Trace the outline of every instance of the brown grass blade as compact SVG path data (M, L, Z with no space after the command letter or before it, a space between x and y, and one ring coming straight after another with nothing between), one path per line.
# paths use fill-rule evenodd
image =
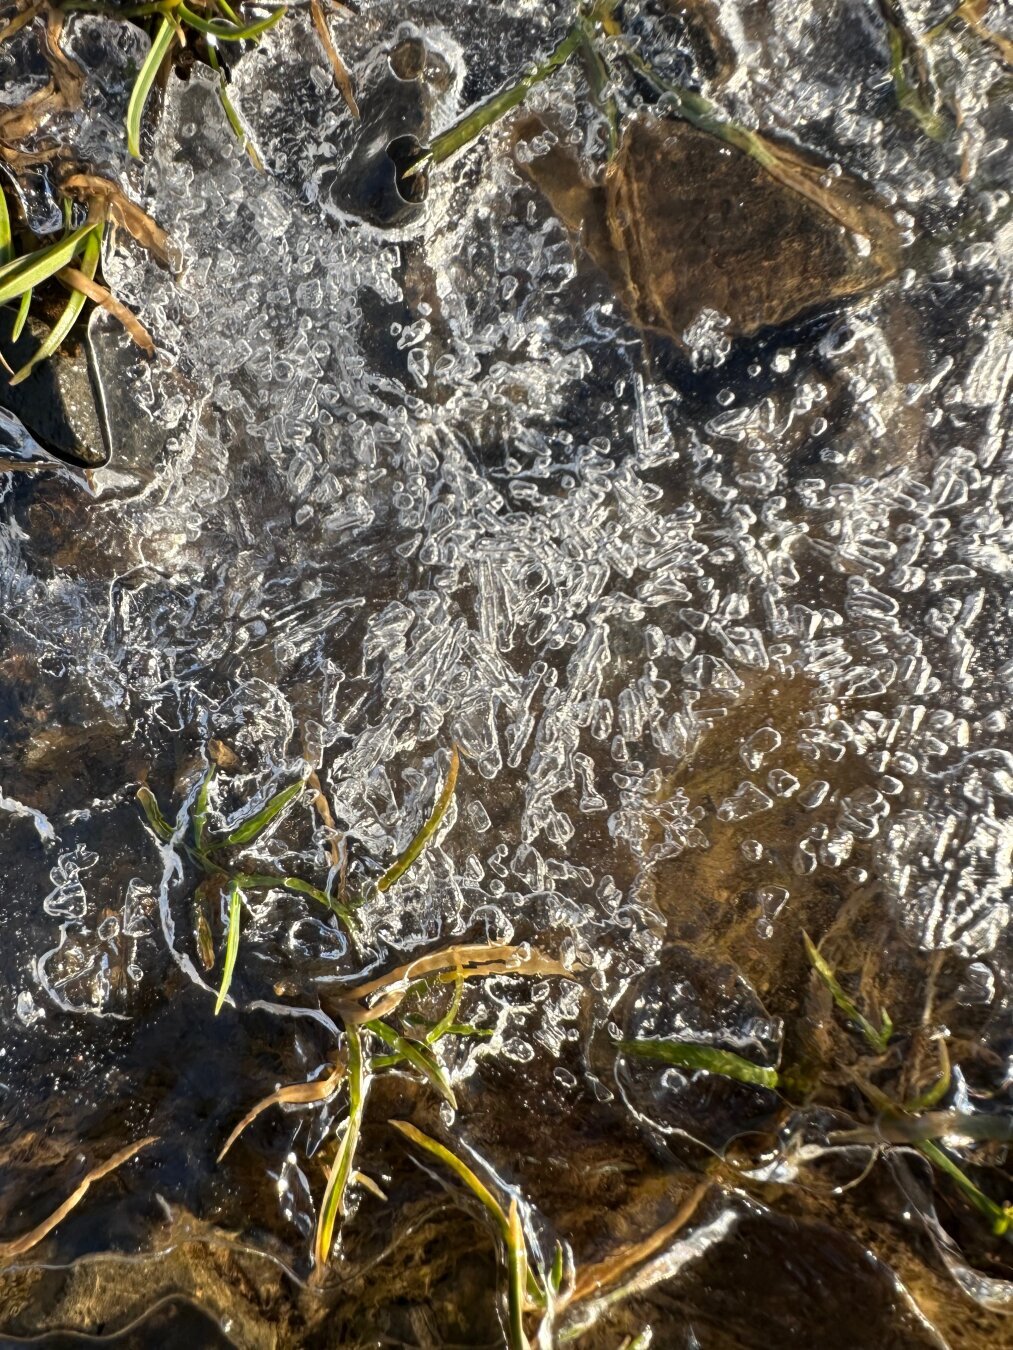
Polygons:
M332 866L340 869L342 864L341 852L338 839L334 836L338 833L330 806L324 793L317 772L310 773L305 781L314 794L311 804L324 826L329 832L326 844L326 850ZM344 899L343 892L340 898Z
M320 0L310 0L310 11L315 28L333 71L335 82L350 113L358 119L360 114L353 88L350 74L335 46Z
M247 1113L233 1130L217 1157L217 1161L221 1162L244 1130L262 1113L273 1106L286 1104L303 1105L324 1101L334 1094L345 1075L345 1064L334 1065L331 1073L322 1079L286 1085L262 1099Z
M6 40L23 27L32 22L44 7L45 0L36 0L36 2L29 5L13 17L0 31L0 44Z
M156 1137L149 1136L120 1150L105 1162L89 1171L68 1198L34 1229L16 1238L0 1243L0 1261L23 1255L48 1235L80 1202L93 1184L128 1161L143 1149L156 1142Z
M710 1181L702 1183L688 1196L672 1219L641 1242L623 1247L599 1263L586 1267L579 1272L566 1303L579 1302L597 1294L623 1277L628 1271L640 1265L666 1246L690 1222L705 1196L713 1188Z
M135 343L149 356L154 355L154 343L150 335L133 313L106 288L85 275L80 269L73 267L64 267L56 276L70 289L83 293L97 305L105 309L118 319Z
M428 976L451 973L453 978L472 979L504 974L567 976L571 974L561 963L528 945L464 944L423 955L383 976L346 991L338 1005L341 1017L356 1024L387 1015L399 1006L408 992L412 982ZM357 1005L376 994L385 995L377 1003L365 1008Z
M123 228L166 267L170 264L168 236L143 209L127 197L117 184L96 174L80 172L64 178L60 187L65 191L77 194L90 201L100 200L106 207L109 218Z

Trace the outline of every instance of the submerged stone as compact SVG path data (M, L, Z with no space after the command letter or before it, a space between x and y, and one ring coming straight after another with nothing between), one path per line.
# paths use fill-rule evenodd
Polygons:
M96 396L86 344L77 344L75 348L62 350L53 358L40 362L23 382L12 385L7 371L0 367L0 406L16 417L42 446L60 458L85 467L96 467L107 462L108 453L102 415ZM46 325L30 317L16 342L11 339L17 311L9 306L0 309L0 350L11 369L16 371L30 360L49 331Z
M762 140L758 149L770 161L765 167L747 153L685 123L648 117L631 120L601 186L587 183L569 152L557 146L522 167L610 279L634 320L645 328L662 331L679 341L702 310L728 315L730 332L742 335L791 320L804 312L872 288L891 277L899 267L898 230L889 213L859 181L845 174L833 175L784 147ZM523 140L544 128L531 118L519 130Z

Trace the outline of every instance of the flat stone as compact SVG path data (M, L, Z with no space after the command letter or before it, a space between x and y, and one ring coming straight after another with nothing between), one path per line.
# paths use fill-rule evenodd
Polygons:
M82 466L95 467L107 462L108 452L102 418L96 398L86 342L75 342L70 349L38 364L21 384L12 386L7 371L0 367L0 406L15 416L44 448L60 458ZM0 307L0 350L11 369L16 371L28 361L48 334L48 327L30 316L18 340L11 341L16 312L12 306Z
M763 141L773 157L771 167L762 167L752 156L683 122L647 115L629 121L602 185L587 183L569 152L558 146L521 167L547 197L553 209L609 277L634 320L644 328L662 331L678 341L703 309L727 315L731 334L749 334L880 284L899 270L899 233L893 219L865 185L846 174L830 175L821 164L787 147ZM523 140L544 128L534 119L526 119L517 132Z

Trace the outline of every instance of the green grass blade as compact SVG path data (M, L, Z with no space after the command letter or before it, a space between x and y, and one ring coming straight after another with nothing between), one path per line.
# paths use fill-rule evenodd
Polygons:
M56 354L78 319L86 303L86 297L83 293L76 291L71 293L62 313L46 338L30 359L10 380L10 385L15 386L25 380L37 364ZM101 254L102 226L92 227L85 236L81 270L90 280L95 278Z
M281 884L288 890L306 895L325 905L340 918L350 933L355 933L358 927L349 908L333 897L329 896L323 891L299 878L284 877Z
M455 979L455 987L450 1006L445 1015L425 1034L425 1040L428 1045L432 1045L451 1030L456 1024L455 1020L460 1009L464 987L463 975L457 971Z
M565 1273L565 1256L564 1249L561 1243L557 1242L554 1253L552 1265L548 1277L548 1285L553 1295L558 1295L562 1285Z
M14 251L10 217L5 194L1 185L0 187L0 265L11 263L14 258Z
M583 30L582 23L576 22L548 57L513 85L503 89L465 115L462 119L434 139L429 150L408 170L409 174L419 172L429 164L440 164L472 141L486 129L523 101L532 88L546 79L569 59L580 46Z
M148 54L141 67L131 93L126 118L127 141L130 154L141 159L140 140L141 121L146 103L158 71L176 36L176 27L168 16L162 18Z
M33 295L33 290L29 287L21 297L18 309L12 329L11 338L12 342L17 342L21 335L29 313Z
M154 794L147 786L142 786L137 790L136 797L142 808L152 829L161 840L168 841L172 837L173 829L162 813Z
M368 1067L364 1061L360 1036L354 1025L348 1024L345 1029L348 1045L349 1114L347 1127L339 1145L321 1204L314 1244L314 1262L320 1268L329 1260L333 1244L334 1229L353 1167L354 1156L361 1129L368 1078Z
M279 888L306 895L325 906L338 916L350 931L354 933L357 928L353 916L347 907L318 888L300 878L287 876L281 877L265 874L242 874L237 878L244 889L265 888Z
M249 158L258 172L264 172L263 162L245 127L241 118L230 97L225 76L220 64L214 44L215 39L210 39L207 50L210 63L219 78L219 98L234 135L246 151Z
M809 959L814 969L829 991L835 1003L848 1019L858 1026L870 1046L879 1053L885 1052L893 1029L892 1021L886 1011L882 1013L881 1026L878 1030L861 1012L855 1003L845 992L837 980L833 971L804 930L803 938Z
M939 1040L940 1073L935 1082L928 1088L905 1105L905 1111L916 1113L933 1109L949 1092L952 1081L952 1070L946 1040Z
M623 1051L641 1058L660 1061L682 1068L707 1071L753 1085L776 1090L779 1082L778 1070L758 1065L732 1052L702 1044L663 1040L641 1039L622 1041L620 1047Z
M256 840L259 836L304 789L305 783L301 780L273 795L255 815L234 829L217 846L232 846L251 843Z
M97 228L93 223L84 226L57 242L0 266L0 305L22 296L25 291L40 284L71 263L87 238L95 233Z
M401 1120L392 1120L388 1122L413 1143L431 1154L456 1174L472 1192L495 1220L505 1242L509 1244L509 1221L506 1212L488 1189L470 1167L436 1140L425 1134L409 1122Z
M457 1100L445 1071L433 1054L400 1035L380 1019L365 1023L365 1027L379 1037L394 1053L398 1058L406 1061L419 1071L456 1111L457 1107Z
M452 752L446 781L442 791L427 821L413 838L407 847L377 881L376 890L382 893L404 875L421 854L438 829L453 799L459 768L459 753L455 745Z
M926 1140L916 1143L915 1147L939 1170L947 1174L969 1200L990 1222L993 1233L997 1236L1013 1239L1013 1206L1001 1206L983 1193L958 1165L935 1141Z
M183 23L206 35L225 41L241 41L256 38L282 19L287 11L287 7L283 6L272 12L268 17L240 27L225 23L205 19L182 4L176 7L176 14Z
M525 1331L523 1319L526 1289L528 1281L527 1252L516 1198L511 1198L508 1216L507 1251L509 1279L508 1290L509 1330L509 1350L528 1350L529 1344Z
M237 881L233 880L230 885L229 896L228 933L222 979L215 1006L215 1015L218 1015L225 1001L232 980L239 947L241 906L241 892Z

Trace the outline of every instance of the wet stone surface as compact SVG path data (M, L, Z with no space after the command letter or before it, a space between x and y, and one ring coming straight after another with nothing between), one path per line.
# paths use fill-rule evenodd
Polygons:
M120 231L105 246L103 276L156 338L150 363L101 315L90 326L113 454L87 476L7 471L0 478L3 946L0 950L0 1243L28 1233L119 1148L151 1138L24 1253L2 1248L0 1338L61 1346L72 1330L126 1345L183 1340L251 1347L503 1345L508 1301L500 1229L461 1181L389 1124L407 1120L473 1165L506 1206L514 1196L536 1270L563 1244L566 1279L546 1344L689 1347L996 1347L1007 1337L1013 1290L1009 1235L993 1222L1009 1202L1012 753L1008 723L1010 476L1008 73L963 29L941 38L936 63L965 119L941 147L894 105L883 26L871 10L777 3L685 24L666 4L629 4L623 22L669 80L700 78L737 118L834 171L824 188L865 220L867 244L750 159L665 116L633 79L617 91L624 132L608 168L606 122L576 62L530 93L525 108L440 166L411 210L375 189L391 137L431 139L477 101L530 70L566 33L570 5L374 2L330 28L356 82L361 120L344 107L308 13L292 11L235 65L229 89L266 166L260 174L228 128L210 69L170 82L143 161L128 161L120 124L144 35L96 14L70 19L63 46L86 72L81 109L65 113L82 150L165 227L181 266L170 272ZM351 991L420 957L454 951L442 973L385 1015L408 1035L446 1015L465 943L524 950L531 967L463 980L458 1030L434 1042L438 1083L404 1062L373 1073L334 1254L314 1268L314 1231L349 1104L349 1088L265 1109L219 1161L233 1127L279 1085L320 1080L348 1060ZM191 824L216 740L207 823L222 866L366 894L354 937L305 891L249 885L229 998L216 1018L230 896L198 858ZM424 822L450 773L452 745L461 753L456 791L434 839L402 878L370 890ZM777 1084L637 1054L632 1040L716 1050L778 1075ZM246 845L222 840L275 792L314 771L319 781ZM135 799L142 784L155 792L172 837L160 840ZM851 1013L815 972L802 934L819 944ZM46 79L39 55L24 66L27 93ZM942 1139L948 1174L921 1146Z

